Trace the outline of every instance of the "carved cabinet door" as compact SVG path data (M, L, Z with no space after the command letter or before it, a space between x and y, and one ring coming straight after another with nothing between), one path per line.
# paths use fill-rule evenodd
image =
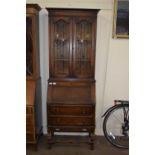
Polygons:
M70 17L51 17L50 20L51 24L50 22L50 42L49 41L50 47L50 77L59 78L65 78L70 77L71 73L71 69L72 53L72 22Z
M94 54L95 48L95 27L94 23L95 18L91 17L75 17L73 25L73 29L74 33L73 40L73 73L74 77L79 78L92 78L94 75L94 64L95 52Z

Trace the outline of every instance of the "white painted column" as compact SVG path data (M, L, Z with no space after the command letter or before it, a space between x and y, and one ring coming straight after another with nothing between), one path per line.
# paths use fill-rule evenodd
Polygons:
M41 78L42 95L42 119L43 133L46 134L47 132L47 108L46 104L47 92L47 81L49 77L49 62L48 55L49 51L48 38L48 13L46 9L42 9L39 14L39 26L40 44L40 62Z
M96 127L95 134L97 135L101 135L103 134L102 129L102 119L101 117L103 113L104 103L104 96L105 86L106 76L107 64L109 49L109 42L111 37L110 33L112 28L112 10L100 10L97 17L97 31L96 50L96 63L95 70L96 88Z

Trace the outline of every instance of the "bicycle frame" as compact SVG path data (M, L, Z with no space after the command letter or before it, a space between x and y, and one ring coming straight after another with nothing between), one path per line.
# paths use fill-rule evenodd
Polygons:
M110 110L111 112L111 108L112 110L114 106L113 106L108 109L106 111L101 117L103 118L104 117L107 115L107 112L108 114ZM115 104L115 106L116 106L116 105Z
M111 112L111 108L112 109L119 104L116 104L119 102L121 104L129 104L129 101L123 100L114 100L114 106L113 106L106 110L106 112L101 116L102 118L106 116L107 112L108 114L110 110ZM123 112L125 113L125 111ZM126 116L127 115L125 115L125 116Z

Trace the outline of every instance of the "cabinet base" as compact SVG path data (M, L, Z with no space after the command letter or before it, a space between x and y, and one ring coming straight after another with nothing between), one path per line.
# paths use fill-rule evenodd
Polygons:
M90 132L89 131L87 136L70 136L62 135L64 136L56 135L55 136L54 131L50 131L50 133L49 131L47 136L48 144L48 149L51 149L54 144L80 144L85 143L89 145L91 150L94 150L94 134Z
M38 143L41 136L43 136L43 134L42 127L41 127L38 134L36 135L36 139L33 141L28 141L27 140L26 145L29 146L33 147L34 151L37 151L38 149Z

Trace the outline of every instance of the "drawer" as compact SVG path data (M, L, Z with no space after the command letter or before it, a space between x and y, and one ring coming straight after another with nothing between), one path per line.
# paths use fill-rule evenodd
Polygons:
M31 143L32 141L32 143L36 141L35 134L31 134L27 133L26 136L26 141L27 143Z
M48 112L48 115L61 115L59 114L64 115L93 115L94 111L94 106L90 105L83 106L69 105L60 105L62 106L54 105L48 105L48 110L47 108Z
M83 117L73 116L68 117L70 116L49 116L48 119L48 123L49 127L50 125L54 126L52 125L68 126L80 126L87 125L85 126L90 125L94 125L94 120L92 116Z
M33 115L26 115L26 126L29 125L34 125L34 119Z
M54 126L50 127L49 125L48 129L49 129L56 132L94 132L95 128L94 126Z
M26 114L33 114L34 108L31 106L27 106L26 109Z
M35 129L35 127L32 123L31 125L27 124L26 127L26 132L29 133L33 133Z

